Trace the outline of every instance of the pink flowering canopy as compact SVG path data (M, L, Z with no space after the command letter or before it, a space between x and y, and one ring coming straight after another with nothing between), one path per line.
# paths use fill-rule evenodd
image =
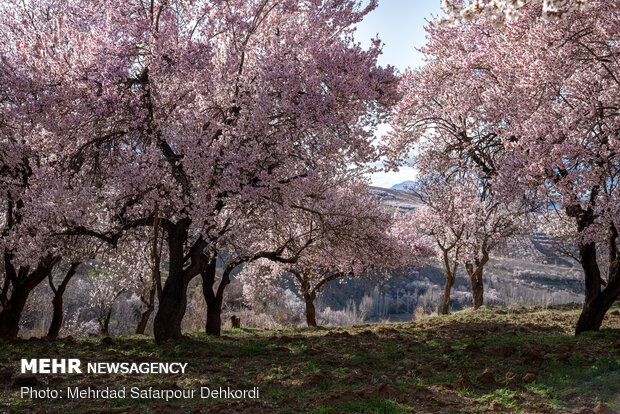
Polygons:
M583 10L587 4L589 0L468 0L441 0L442 8L447 16L440 19L438 23L443 24L458 21L462 21L467 22L472 20L476 15L484 13L489 17L495 26L500 26L505 23L510 23L518 19L520 14L529 11L533 9L540 13L541 17L545 20L552 21L565 18L574 12Z
M0 76L9 89L2 93L2 155L8 166L0 184L3 195L11 191L19 202L22 226L7 226L2 247L26 259L33 256L23 253L33 246L49 246L48 239L65 240L59 236L95 237L115 247L128 230L153 224L156 210L167 239L171 265L160 308L179 307L168 313L175 320L157 322L155 327L178 326L182 313L185 279L198 275L203 264L201 253L212 254L226 248L224 236L243 226L244 214L260 208L263 201L302 198L309 187L328 178L336 182L363 175L380 156L374 141L375 126L384 121L399 97L394 69L377 66L380 44L377 40L366 50L352 40L353 26L377 5L350 0L251 0L103 1L99 0L27 1L10 0L0 3ZM15 170L28 170L28 183L15 185ZM247 246L252 246L256 235L248 235Z
M411 214L395 214L385 211L376 198L370 195L365 185L353 182L324 192L320 198L298 206L295 219L279 223L274 221L269 225L271 237L262 241L269 245L293 238L304 247L294 261L280 263L264 259L254 261L245 267L240 276L244 284L244 295L249 298L259 296L279 285L284 274L294 275L293 280L303 294L311 294L313 299L326 283L346 277L357 278L364 277L378 282L406 270L410 267L423 265L431 254L431 250L412 224Z
M412 148L420 148L432 156L421 165L436 166L443 171L468 171L483 181L490 194L505 203L528 199L543 212L553 205L572 220L586 278L586 304L576 332L599 326L606 310L620 293L620 284L617 239L620 220L618 153L620 65L619 53L620 5L618 1L592 1L586 2L544 2L541 9L541 2L471 2L468 7L478 10L455 25L428 24L429 41L422 50L428 59L424 68L406 73L402 88L404 96L393 119L394 132L387 137L394 159L404 159ZM596 243L605 244L609 253L607 280L602 279L596 256ZM509 21L498 22L492 11L492 5L519 9ZM550 22L545 13L554 4L564 11Z
M341 174L348 165L361 166L377 158L372 142L373 128L396 99L394 71L376 67L379 44L365 51L351 41L351 26L375 5L360 9L354 1L229 1L226 8L215 1L183 1L148 4L121 1L5 2L0 11L5 62L31 82L42 91L23 107L24 115L36 119L36 127L22 133L32 149L47 156L41 174L50 182L45 197L68 226L101 227L116 220L120 210L123 222L148 214L157 201L164 216L173 220L188 217L195 223L208 223L231 196L250 201L298 177L321 173ZM209 238L209 225L200 230L204 238Z

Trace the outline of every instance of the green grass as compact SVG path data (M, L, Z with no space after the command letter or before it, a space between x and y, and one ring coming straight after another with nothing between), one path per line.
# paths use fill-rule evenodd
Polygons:
M578 357L572 358L568 364L558 364L551 368L547 374L529 387L533 391L540 394L553 401L555 407L566 407L572 396L591 396L597 401L606 401L620 395L620 358L616 357L601 357L591 361Z
M369 352L360 351L355 354L352 359L353 362L367 368L374 369L384 369L389 368L390 364L386 357L375 353Z
M601 402L620 410L620 317L609 318L601 331L573 337L572 332L578 315L573 308L554 309L524 308L506 309L491 307L474 312L469 310L444 317L427 318L416 323L399 323L347 328L283 330L237 329L224 331L221 338L193 332L179 342L158 345L148 336L114 337L112 345L103 345L100 338L0 342L0 374L17 372L20 358L77 357L85 362L108 361L189 362L188 373L180 377L161 375L117 376L58 376L43 379L46 386L153 387L160 389L227 386L238 389L261 388L260 401L185 400L169 402L171 409L180 413L208 408L211 412L330 413L483 412L494 403L511 412L567 411L593 408ZM55 402L19 398L19 390L10 386L10 375L0 379L0 412L30 413L39 411L77 413L113 409L141 412L156 412L161 401L142 400ZM477 377L487 368L492 369L496 383L483 385ZM536 381L526 384L521 380L528 372L536 375Z

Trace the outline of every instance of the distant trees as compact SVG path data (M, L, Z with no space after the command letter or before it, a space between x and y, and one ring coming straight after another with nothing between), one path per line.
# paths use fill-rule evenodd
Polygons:
M283 283L283 276L290 276L304 301L307 326L317 326L316 311L314 302L326 284L345 278L364 277L373 280L379 280L407 271L409 267L422 264L431 251L408 220L408 216L393 215L383 210L378 201L367 193L367 187L359 182L337 187L296 211L296 219L286 223L273 223L270 227L273 233L279 233L279 237L290 237L295 234L306 247L293 261L278 263L267 260L257 261L245 267L239 277L244 281L244 295L251 297L264 290L275 289Z
M434 240L446 277L441 313L448 314L450 306L450 291L455 282L459 265L463 265L470 280L474 309L478 309L483 303L484 294L483 277L484 268L491 257L493 249L501 242L524 230L526 211L523 207L515 204L507 205L486 194L468 176L456 174L452 177L436 175L422 178L418 191L424 206L415 213L415 222L419 229Z

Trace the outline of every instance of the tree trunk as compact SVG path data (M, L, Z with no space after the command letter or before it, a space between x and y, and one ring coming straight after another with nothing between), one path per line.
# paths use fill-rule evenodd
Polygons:
M58 288L54 288L52 281L51 274L49 275L50 285L54 293L54 297L52 301L53 307L53 314L51 323L47 335L48 338L57 338L61 329L63 320L63 296L67 286L72 277L75 275L76 271L80 264L78 261L74 263L72 263L63 280Z
M451 275L447 275L444 289L444 293L441 310L441 315L448 315L450 312L450 302L451 290L455 282L455 278Z
M207 314L205 330L206 334L211 335L220 336L221 332L221 314L225 289L230 282L230 273L242 262L234 262L229 264L224 271L220 282L216 291L214 293L213 289L215 282L216 264L217 257L212 257L202 274L203 278L203 293L207 306Z
M296 277L300 284L300 292L304 298L305 304L305 310L307 326L310 327L317 327L316 316L316 309L314 303L317 293L317 289L320 289L320 285L311 290L310 280L300 271L296 270L291 270L291 273Z
M206 320L205 333L208 335L220 336L221 332L221 306L218 307L216 303L216 306L209 306L207 309L207 316Z
M305 301L306 319L308 327L315 327L317 326L316 317L316 311L314 303L314 298L310 295L304 295Z
M216 294L213 290L215 283L217 259L214 256L210 261L201 274L203 283L203 294L207 307L207 311L205 329L205 333L208 335L220 336L221 332L221 301L218 307L218 299Z
M147 300L145 300L142 291L141 298L142 302L147 305L147 309L142 314L139 322L136 328L136 334L140 335L144 334L147 325L151 315L155 307L155 296L156 292L159 300L161 300L162 292L160 267L161 263L161 254L164 237L162 237L159 249L157 247L159 239L159 229L160 225L159 220L159 212L158 203L155 203L154 211L153 230L153 239L151 253L152 266L151 279L151 286Z
M53 307L53 311L52 320L50 326L48 330L47 337L54 339L58 337L60 330L62 326L63 316L63 293L56 293L52 301Z
M483 301L484 291L482 273L482 267L479 272L475 272L471 279L471 283L473 300L474 309L478 309L483 305Z
M580 246L580 256L585 278L585 300L583 308L575 329L575 336L586 331L595 331L599 330L606 313L613 304L620 296L620 257L617 250L616 241L618 235L614 226L612 226L608 240L609 254L609 266L608 279L605 289L601 291L601 288L604 284L601 277L596 255L596 243L590 243Z
M24 267L20 268L18 273L11 262L12 257L9 253L5 253L5 277L12 279L13 292L0 313L0 339L12 339L16 338L19 332L19 324L24 307L31 291L50 275L55 264L59 261L59 257L54 257L48 256L40 261L36 269L29 273L29 267Z
M451 290L455 282L456 274L458 267L458 263L455 261L453 266L450 265L450 261L448 253L448 250L444 249L443 254L445 270L446 278L446 282L444 290L444 293L441 310L441 314L445 315L449 314L450 310L450 304Z
M19 284L14 286L14 290L5 308L0 313L0 339L12 339L16 338L19 332L19 324L23 310L31 290L23 285Z
M488 260L488 258L484 258L481 260L475 259L475 265L470 262L466 263L466 269L470 278L471 290L472 290L473 304L475 311L483 305L484 288L483 285L483 272L484 266Z
M145 331L149 320L151 315L154 310L155 300L155 294L157 289L154 283L149 292L149 301L147 305L147 309L143 312L142 312L140 320L136 328L136 334L142 335Z
M181 330L181 323L186 310L187 292L187 286L186 273L183 268L184 262L184 245L187 239L187 232L189 227L190 221L186 219L167 229L168 242L170 259L169 260L169 274L163 287L161 299L154 321L154 334L156 342L159 343L172 339L179 339L182 337Z
M605 301L602 294L594 300L584 303L584 305L576 326L575 336L587 331L599 331L606 313L614 302L612 301Z
M112 309L112 305L105 316L102 327L102 332L103 336L109 336L109 325L111 317Z

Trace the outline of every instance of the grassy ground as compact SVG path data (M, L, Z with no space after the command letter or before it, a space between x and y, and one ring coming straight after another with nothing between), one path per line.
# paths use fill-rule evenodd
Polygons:
M620 312L617 307L605 318L602 331L574 337L572 333L579 311L577 306L564 305L550 308L485 308L475 312L468 310L445 317L431 317L417 322L363 325L345 329L257 330L236 329L224 332L221 338L206 337L202 334L191 334L182 342L158 346L149 337L124 337L104 341L99 338L69 338L56 341L34 340L0 343L0 412L126 412L149 413L165 412L320 413L482 413L486 412L527 413L606 413L620 412ZM255 400L190 399L169 401L121 399L117 400L20 399L19 375L15 378L20 358L79 358L83 361L189 362L186 375L36 375L37 389L74 387L111 388L132 387L170 389L193 389L227 386L237 389L260 387L260 398Z

